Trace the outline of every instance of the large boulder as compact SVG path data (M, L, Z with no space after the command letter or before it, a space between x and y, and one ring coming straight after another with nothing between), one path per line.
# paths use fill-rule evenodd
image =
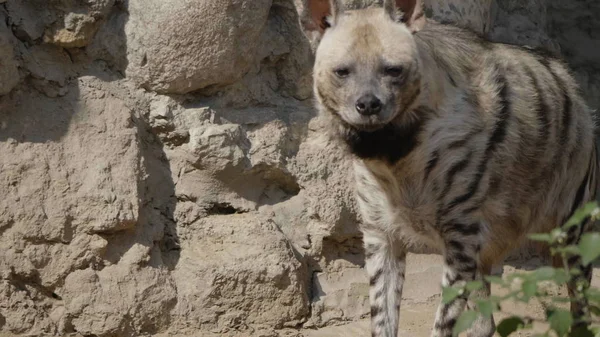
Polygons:
M181 254L173 274L177 287L178 302L172 313L176 328L186 331L199 331L226 332L231 329L244 329L250 326L264 325L273 328L293 327L305 321L309 311L308 298L308 271L304 264L300 262L292 246L283 234L271 220L259 220L254 214L234 214L232 215L218 215L202 219L193 225L180 230Z
M129 7L130 16L126 28L128 47L128 60L127 75L143 87L161 93L186 93L214 85L230 84L240 79L254 65L259 39L267 21L271 0L208 0L202 1L180 0L173 1L151 0L130 0Z

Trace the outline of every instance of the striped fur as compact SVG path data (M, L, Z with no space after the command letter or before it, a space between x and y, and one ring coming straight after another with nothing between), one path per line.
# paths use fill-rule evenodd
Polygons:
M575 81L562 61L538 51L522 47L488 42L467 30L426 20L422 16L419 1L385 0L383 8L374 7L344 12L337 1L304 0L311 16L301 15L307 36L318 39L314 72L314 88L319 110L331 123L331 129L354 157L357 199L362 214L367 273L371 279L372 336L396 336L405 265L406 252L427 247L443 253L445 264L442 284L447 286L482 278L513 249L523 243L527 233L548 231L560 225L581 205L595 197L598 163L594 140L595 124L590 110L581 97ZM463 297L438 308L432 336L450 336L456 319L469 303ZM381 98L384 107L375 115L365 116L356 112L355 101L367 93ZM475 337L492 336L494 329L494 320L479 319L468 335ZM327 25L306 25L307 20L325 17ZM569 233L569 242L576 243L583 230ZM401 76L393 76L390 66L403 68ZM581 304L574 303L571 310L581 315ZM575 265L581 262L572 258L568 264ZM488 286L480 295L490 295ZM590 269L585 277L589 283Z

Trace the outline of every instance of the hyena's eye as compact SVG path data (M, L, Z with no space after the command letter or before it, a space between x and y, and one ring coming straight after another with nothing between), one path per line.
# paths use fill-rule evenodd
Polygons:
M391 67L386 67L384 71L387 76L395 77L399 77L403 72L403 68L399 66L389 66Z
M348 68L338 68L334 70L335 75L341 78L347 77L349 75L350 71Z

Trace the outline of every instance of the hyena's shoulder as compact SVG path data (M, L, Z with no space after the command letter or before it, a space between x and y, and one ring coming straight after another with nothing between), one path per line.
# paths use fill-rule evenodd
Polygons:
M495 82L498 93L504 91L505 96L511 103L516 114L537 114L538 119L543 116L561 118L568 127L568 120L580 119L582 123L588 123L592 116L591 111L583 98L579 85L567 63L558 55L542 48L489 42L488 51L484 62L480 62L479 73L488 74L485 80ZM581 129L575 128L575 133Z

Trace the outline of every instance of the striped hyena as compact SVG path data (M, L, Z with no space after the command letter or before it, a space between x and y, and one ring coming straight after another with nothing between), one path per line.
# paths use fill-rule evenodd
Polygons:
M372 336L396 336L407 251L430 247L443 254L445 265L442 284L447 286L472 280L480 280L531 232L544 232L562 224L577 207L595 197L597 164L592 113L580 95L575 81L562 61L543 52L517 46L489 42L467 30L426 20L419 0L384 0L383 5L344 11L341 0L304 0L300 21L306 34L316 48L314 71L314 91L321 115L330 121L330 127L353 156L357 200L362 214L366 267L370 280ZM432 336L449 336L458 316L468 303L464 296L438 308ZM479 318L468 336L492 336L494 329L494 320ZM570 231L570 243L576 242L581 234L579 229ZM577 314L582 303L573 303L572 310ZM490 295L488 285L479 295ZM585 276L589 282L591 272L589 267ZM574 265L581 262L572 258L569 263Z

